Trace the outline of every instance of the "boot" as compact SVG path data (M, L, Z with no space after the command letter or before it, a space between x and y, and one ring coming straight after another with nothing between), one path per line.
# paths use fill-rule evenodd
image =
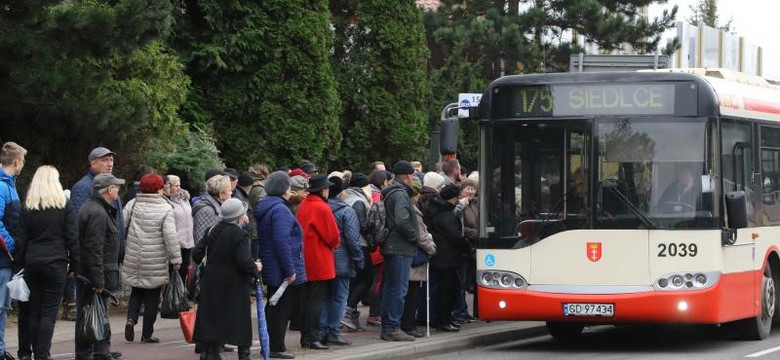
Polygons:
M225 360L221 353L222 351L222 346L218 344L214 344L216 345L212 345L212 351L211 356L208 360Z
M238 349L238 360L251 360L250 357L250 348L248 347L243 347L239 346Z

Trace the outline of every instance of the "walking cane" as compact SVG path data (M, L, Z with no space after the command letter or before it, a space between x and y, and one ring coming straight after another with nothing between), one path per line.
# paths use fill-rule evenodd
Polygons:
M430 301L429 278L429 263L425 263L426 271L426 337L430 337Z

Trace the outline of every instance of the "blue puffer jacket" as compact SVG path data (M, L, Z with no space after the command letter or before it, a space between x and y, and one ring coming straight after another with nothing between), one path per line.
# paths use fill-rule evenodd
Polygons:
M334 249L334 258L336 274L338 276L352 278L356 276L357 271L362 270L364 263L364 255L361 249L360 242L360 224L355 210L340 199L329 199L328 203L332 210L341 236L340 246Z
M267 196L258 202L254 209L254 215L257 221L258 242L263 269L261 273L264 282L269 286L278 287L283 283L284 279L296 273L295 285L304 283L307 279L305 271L303 253L303 235L301 227L289 209L287 201L277 196Z
M72 186L70 200L74 210L77 214L85 202L92 197L93 191L93 185L95 174L89 169L86 174L76 183ZM121 199L118 197L113 205L117 209L116 222L118 224L120 247L120 263L124 260L125 241L126 237L124 224L123 213L123 205Z
M14 251L15 240L12 234L16 233L18 226L22 208L15 184L15 176L6 173L0 168L0 235L3 237L10 253ZM11 267L12 263L11 259L4 251L0 251L0 268L4 268Z

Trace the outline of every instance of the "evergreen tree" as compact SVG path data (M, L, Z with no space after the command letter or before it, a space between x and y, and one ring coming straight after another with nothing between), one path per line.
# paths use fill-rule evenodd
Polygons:
M689 4L689 9L691 10L692 14L688 21L691 25L698 26L702 24L711 27L720 29L728 32L730 31L732 19L731 19L725 24L721 25L719 22L719 18L717 4L717 0L699 0L695 6Z
M421 12L413 0L342 0L331 2L337 39L334 49L334 66L337 70L340 94L343 101L341 127L344 137L339 163L355 169L365 169L371 161L380 160L391 162L401 159L421 159L428 144L426 112L431 89L425 66L428 55Z
M272 0L253 2L228 2L216 0L186 0L177 19L175 44L186 62L195 87L184 113L189 121L203 125L213 124L219 147L228 164L241 169L256 161L264 161L274 166L293 165L304 157L321 163L336 155L341 138L338 126L339 101L333 72L328 57L333 35L328 22L329 14L325 0Z
M170 31L172 9L170 3L150 0L84 1L17 1L4 1L0 14L0 133L4 140L15 140L29 149L29 167L44 162L59 167L66 187L84 173L88 151L97 145L108 146L118 154L118 173L130 174L140 162L148 160L140 149L153 138L169 139L162 144L170 147L175 139L187 137L187 130L176 113L188 90L189 82L182 65L164 46L162 41ZM164 167L167 163L163 161L153 165Z

